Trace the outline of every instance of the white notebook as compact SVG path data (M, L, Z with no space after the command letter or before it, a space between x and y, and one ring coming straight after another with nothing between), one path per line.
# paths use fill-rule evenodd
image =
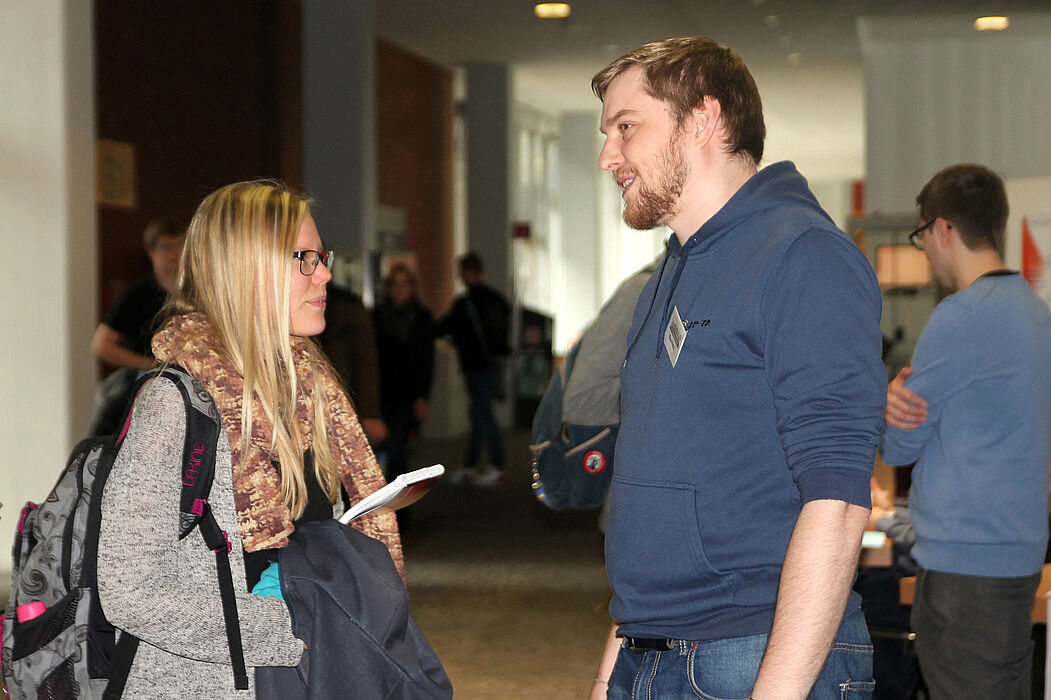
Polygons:
M340 518L340 522L347 524L354 519L381 507L385 507L394 510L411 504L426 494L433 485L445 472L444 465L437 464L400 475L385 486L357 502Z

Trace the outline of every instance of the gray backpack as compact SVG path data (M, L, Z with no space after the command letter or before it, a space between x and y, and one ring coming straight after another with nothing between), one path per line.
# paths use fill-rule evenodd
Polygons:
M118 642L115 628L105 619L97 594L97 561L102 492L130 424L131 405L125 409L122 431L116 435L86 438L75 447L53 490L41 504L27 503L19 518L13 550L11 595L2 617L2 647L3 677L11 698L120 698L139 640L123 631ZM217 439L221 429L218 412L208 393L181 369L169 367L140 377L134 396L146 381L160 375L172 380L183 395L187 421L183 460L185 467L180 506L180 539L199 527L208 547L216 552L218 572L237 688L248 688L228 558L228 544L207 503L214 472Z

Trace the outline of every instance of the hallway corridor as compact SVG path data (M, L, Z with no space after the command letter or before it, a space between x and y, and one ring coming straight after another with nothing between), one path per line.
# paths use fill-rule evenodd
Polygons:
M506 483L495 489L485 490L442 483L409 510L409 521L403 532L412 614L446 668L458 700L580 700L588 696L609 624L609 590L603 567L602 540L597 528L597 511L554 512L537 503L530 488L530 456L526 431L506 432L509 465ZM420 466L441 462L451 471L462 458L463 440L439 441L419 441L413 463Z

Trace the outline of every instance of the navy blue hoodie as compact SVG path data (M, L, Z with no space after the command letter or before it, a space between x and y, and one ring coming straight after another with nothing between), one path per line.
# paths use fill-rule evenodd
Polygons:
M834 499L869 507L869 480L882 421L887 379L881 360L881 296L871 267L855 244L839 230L820 207L792 163L782 161L758 172L681 247L673 234L669 254L642 292L635 312L622 379L622 416L606 543L607 569L614 593L609 609L624 635L702 640L770 632L784 555L803 502ZM674 367L665 346L664 333L676 308L688 333ZM859 606L854 593L847 609Z

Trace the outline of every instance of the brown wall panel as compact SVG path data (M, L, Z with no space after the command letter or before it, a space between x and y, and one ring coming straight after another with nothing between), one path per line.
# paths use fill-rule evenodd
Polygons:
M447 69L410 53L387 41L378 38L376 47L377 185L380 204L404 208L407 213L407 247L416 253L420 268L420 297L436 314L442 313L452 297L454 288L453 212L453 116L452 75Z
M156 215L171 214L188 221L200 200L214 188L234 181L258 177L277 177L299 187L302 176L300 53L300 3L296 0L184 0L173 4L135 0L95 0L95 26L97 129L100 137L134 144L136 155L137 206L132 210L99 207L100 291L103 311L121 288L148 271L148 262L141 250L141 230Z

